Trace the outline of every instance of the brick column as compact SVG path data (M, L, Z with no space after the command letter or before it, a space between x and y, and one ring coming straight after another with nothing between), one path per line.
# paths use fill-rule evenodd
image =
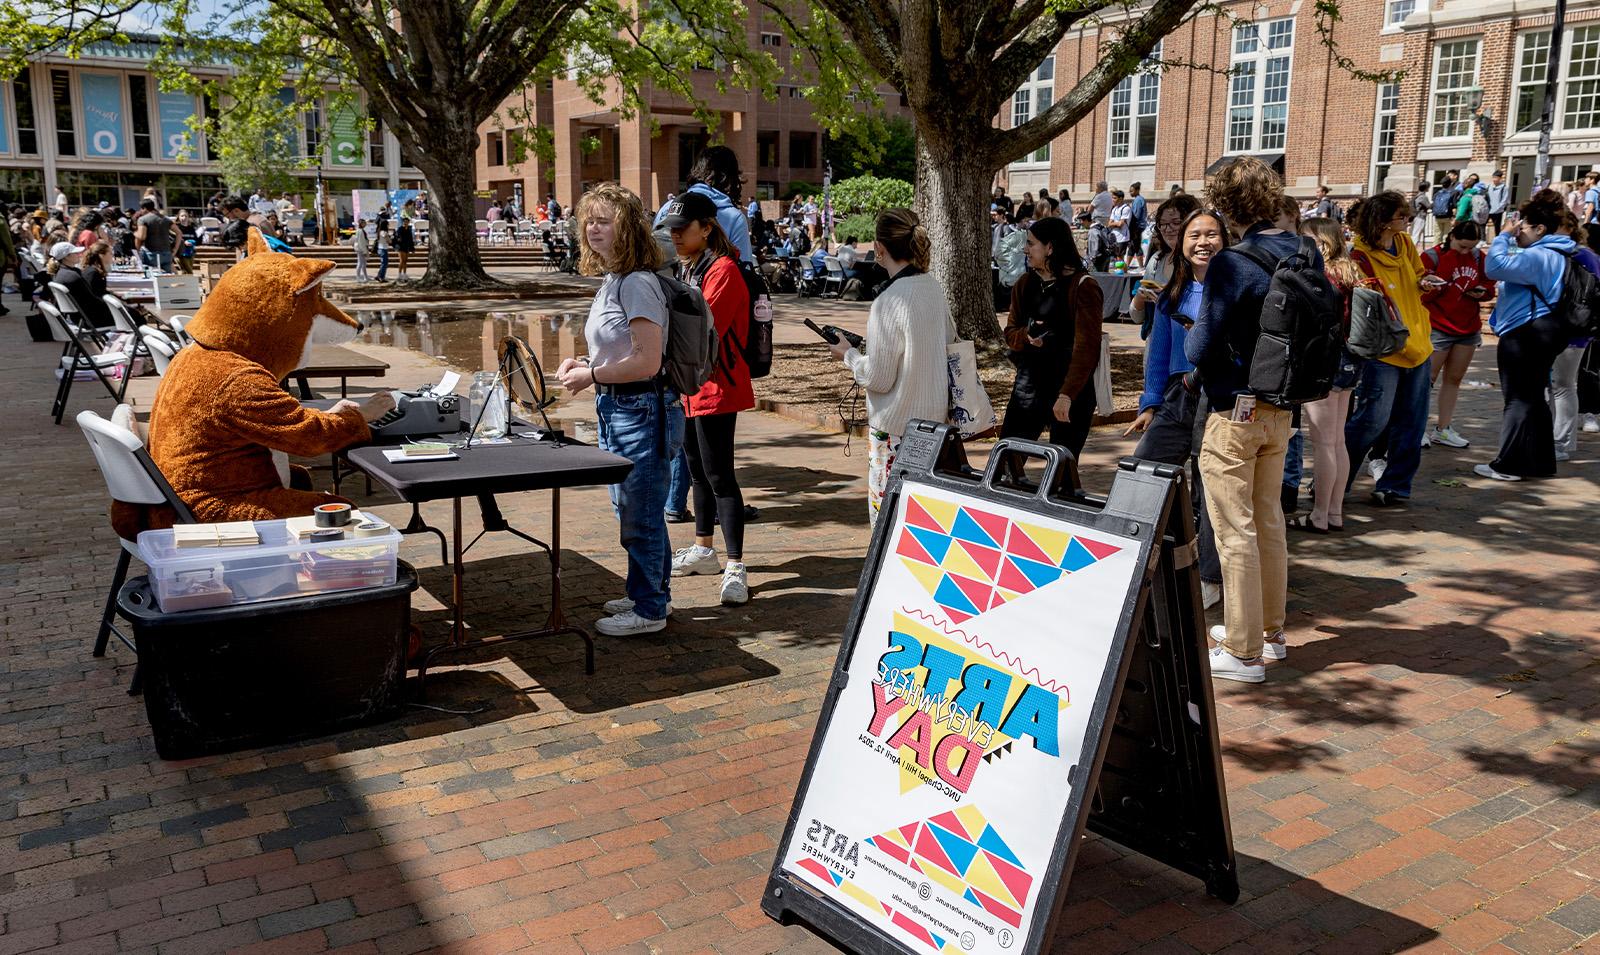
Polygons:
M582 189L579 123L575 120L567 119L555 123L555 169L554 190L558 201L564 209L574 208Z
M758 140L756 114L753 102L746 109L725 115L725 141L737 156L740 168L746 179L746 201L754 193L758 172Z
M1513 122L1512 81L1515 68L1516 36L1509 19L1486 24L1480 47L1479 85L1483 90L1482 107L1485 115L1492 116L1487 136L1483 136L1478 125L1474 124L1471 162L1466 171L1478 173L1485 182L1501 161L1499 157L1509 124Z
M653 187L650 119L647 111L642 110L631 118L620 120L618 126L618 160L620 183L639 195L646 209L652 209L659 203L661 196L655 195Z

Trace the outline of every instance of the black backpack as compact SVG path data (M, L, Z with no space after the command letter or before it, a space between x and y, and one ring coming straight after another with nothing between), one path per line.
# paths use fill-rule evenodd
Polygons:
M1248 373L1248 387L1258 399L1285 409L1328 396L1340 366L1343 341L1342 298L1333 288L1322 269L1315 265L1316 248L1310 239L1302 236L1297 251L1279 261L1248 239L1232 248L1268 272L1271 284L1260 308L1258 339Z
M1545 300L1536 287L1530 286L1533 295L1546 305L1549 310L1575 338L1600 336L1600 280L1576 261L1576 247L1571 250L1557 249L1567 260L1560 297L1553 305Z
M767 282L755 264L740 258L737 263L747 289L749 301L749 310L744 341L738 343L752 379L764 378L770 374L773 357L773 327L771 321L758 322L755 317L756 304L761 296L766 296L771 306L771 292Z

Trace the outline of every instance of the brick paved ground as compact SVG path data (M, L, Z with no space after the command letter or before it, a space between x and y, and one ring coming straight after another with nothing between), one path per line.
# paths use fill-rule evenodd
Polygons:
M801 930L769 924L756 905L795 783L864 549L862 447L764 415L741 423L745 483L765 513L748 537L755 601L734 611L716 606L713 580L695 579L678 589L676 622L662 638L600 641L599 674L585 678L575 641L520 646L430 679L430 703L473 714L414 709L384 725L274 748L176 764L155 758L141 704L123 693L133 667L125 650L93 660L89 645L116 544L104 520L104 491L78 431L48 423L52 346L27 344L14 314L0 361L8 488L0 516L10 533L0 581L0 952L538 952L816 952L828 949ZM1392 514L1353 504L1344 536L1293 541L1293 657L1261 687L1221 686L1224 761L1244 894L1232 908L1208 899L1195 881L1089 837L1072 882L1057 952L1569 951L1600 932L1600 785L1596 656L1596 439L1585 435L1580 462L1558 482L1491 488L1469 474L1481 454L1428 451L1414 506ZM505 540L488 540L470 562L471 625L486 632L542 617L543 563ZM584 621L621 588L615 529L600 490L567 495L568 594ZM438 549L413 541L403 551L424 576L415 614L433 639L445 631ZM1460 428L1480 443L1492 434L1497 394L1467 392ZM1092 485L1130 444L1105 430L1094 435L1085 471ZM514 522L542 530L544 500L533 494L504 501ZM397 380L426 378L428 366L397 357ZM110 406L82 384L71 409ZM378 500L376 511L395 520L404 509Z

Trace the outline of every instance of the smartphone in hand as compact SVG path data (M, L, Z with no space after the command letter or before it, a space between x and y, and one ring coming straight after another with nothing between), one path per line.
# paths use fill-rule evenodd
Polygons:
M860 348L864 343L864 337L831 325L818 326L811 318L806 318L803 323L830 344L836 344L841 338L855 348Z

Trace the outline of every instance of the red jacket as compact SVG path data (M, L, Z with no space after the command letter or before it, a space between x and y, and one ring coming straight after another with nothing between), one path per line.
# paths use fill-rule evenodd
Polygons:
M1470 335L1482 330L1481 304L1493 298L1496 284L1484 276L1484 254L1477 250L1465 256L1442 244L1426 251L1422 257L1427 273L1446 279L1450 283L1439 290L1423 292L1422 297L1428 309L1432 329L1452 335ZM1473 287L1485 289L1487 294L1481 299L1468 298L1464 293Z
M751 409L755 404L750 374L742 353L742 345L747 340L750 303L748 289L734 258L723 256L714 261L698 284L710 308L718 334L721 353L712 377L688 401L688 417L733 413Z

